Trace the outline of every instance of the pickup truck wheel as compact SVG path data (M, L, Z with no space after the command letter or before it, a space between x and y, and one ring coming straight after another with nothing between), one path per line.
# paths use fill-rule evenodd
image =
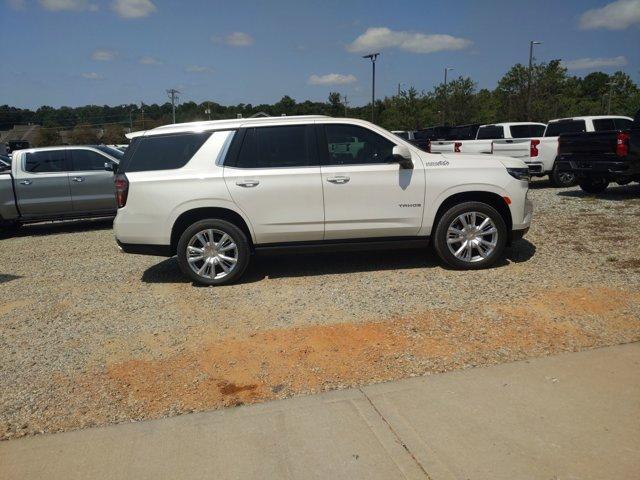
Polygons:
M499 212L489 205L481 202L466 202L462 204L453 206L442 215L435 229L434 247L439 257L447 264L458 269L479 269L488 267L495 263L503 254L507 239L507 229L504 221Z
M576 177L574 173L565 171L559 171L557 165L556 165L551 173L550 178L552 185L556 187L565 188L573 186L576 184Z
M592 194L596 194L604 192L608 188L609 182L604 178L587 178L589 179L582 180L579 184L580 187L584 192Z
M180 237L177 247L177 254L179 265L183 273L197 283L207 285L222 285L231 283L239 279L244 272L249 262L250 249L246 236L238 227L224 220L212 219L199 221L187 228Z

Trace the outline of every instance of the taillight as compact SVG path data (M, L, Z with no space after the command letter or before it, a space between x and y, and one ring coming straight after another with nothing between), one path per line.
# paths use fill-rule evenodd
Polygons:
M622 157L628 155L629 151L629 134L624 132L618 132L616 139L616 156Z
M540 140L534 139L533 138L530 142L530 157L537 157L539 154L538 145L540 144Z
M460 148L462 145L462 143L460 142L455 142L454 145L454 152L456 153L460 153Z
M117 206L119 208L123 208L126 204L128 195L129 183L127 178L125 174L117 174L114 179L116 196Z

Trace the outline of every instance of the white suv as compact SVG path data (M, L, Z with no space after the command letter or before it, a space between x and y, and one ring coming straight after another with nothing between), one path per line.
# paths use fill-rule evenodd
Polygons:
M453 268L476 269L493 265L502 255L507 243L527 232L532 216L532 203L527 199L529 171L521 160L481 155L428 154L376 125L361 120L318 116L301 116L213 121L171 125L129 135L132 140L116 176L118 212L114 225L117 242L124 252L170 256L177 255L181 270L195 282L212 285L228 284L243 275L252 254L267 250L323 248L342 249L392 248L426 245L430 238L439 257Z

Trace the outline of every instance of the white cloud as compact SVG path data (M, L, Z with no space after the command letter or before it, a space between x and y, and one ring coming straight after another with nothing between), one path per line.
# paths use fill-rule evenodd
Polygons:
M622 67L628 64L626 56L616 56L618 57L604 58L589 58L589 57L572 60L564 61L561 63L569 70L583 70L600 68L605 67Z
M158 66L163 65L163 62L151 56L144 56L139 59L139 63L143 65L154 65Z
M98 61L112 61L117 56L117 52L111 50L99 49L94 51L91 55L91 59Z
M26 0L6 0L7 5L12 9L17 11L21 11L26 10Z
M632 25L636 24L640 25L640 0L618 0L608 4L601 8L589 10L582 14L580 18L580 29L599 29L620 30L625 29Z
M133 19L145 17L155 12L157 9L154 3L149 0L114 0L111 5L112 9L121 17L127 19Z
M255 42L252 36L246 33L242 32L233 32L222 39L216 36L211 37L212 42L217 43L224 43L231 46L238 47L246 47L250 46Z
M85 72L87 73L82 73L82 77L86 79L93 80L99 80L104 79L104 76L95 72Z
M40 5L44 8L51 11L83 11L87 10L92 11L97 11L99 7L95 4L90 3L86 0L39 0Z
M193 73L213 73L213 71L211 68L204 66L195 65L191 65L186 68L186 72Z
M353 74L344 75L336 73L331 73L319 76L314 74L310 76L307 82L312 85L344 85L353 83L357 81L357 79Z
M474 43L467 39L455 37L445 34L426 34L417 32L399 31L394 31L386 27L376 27L374 28L368 28L365 33L356 38L351 44L347 45L347 50L351 52L364 53L370 53L387 48L397 48L414 53L430 53L440 51L445 51L460 50L468 47Z

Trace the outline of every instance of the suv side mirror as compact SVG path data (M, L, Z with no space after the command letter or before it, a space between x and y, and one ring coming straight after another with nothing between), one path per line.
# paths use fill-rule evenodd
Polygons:
M395 145L392 150L392 155L393 161L398 163L401 169L413 169L413 164L411 160L411 153L408 147L401 145Z
M104 168L106 171L115 172L116 168L116 165L112 162L105 162L104 164Z

